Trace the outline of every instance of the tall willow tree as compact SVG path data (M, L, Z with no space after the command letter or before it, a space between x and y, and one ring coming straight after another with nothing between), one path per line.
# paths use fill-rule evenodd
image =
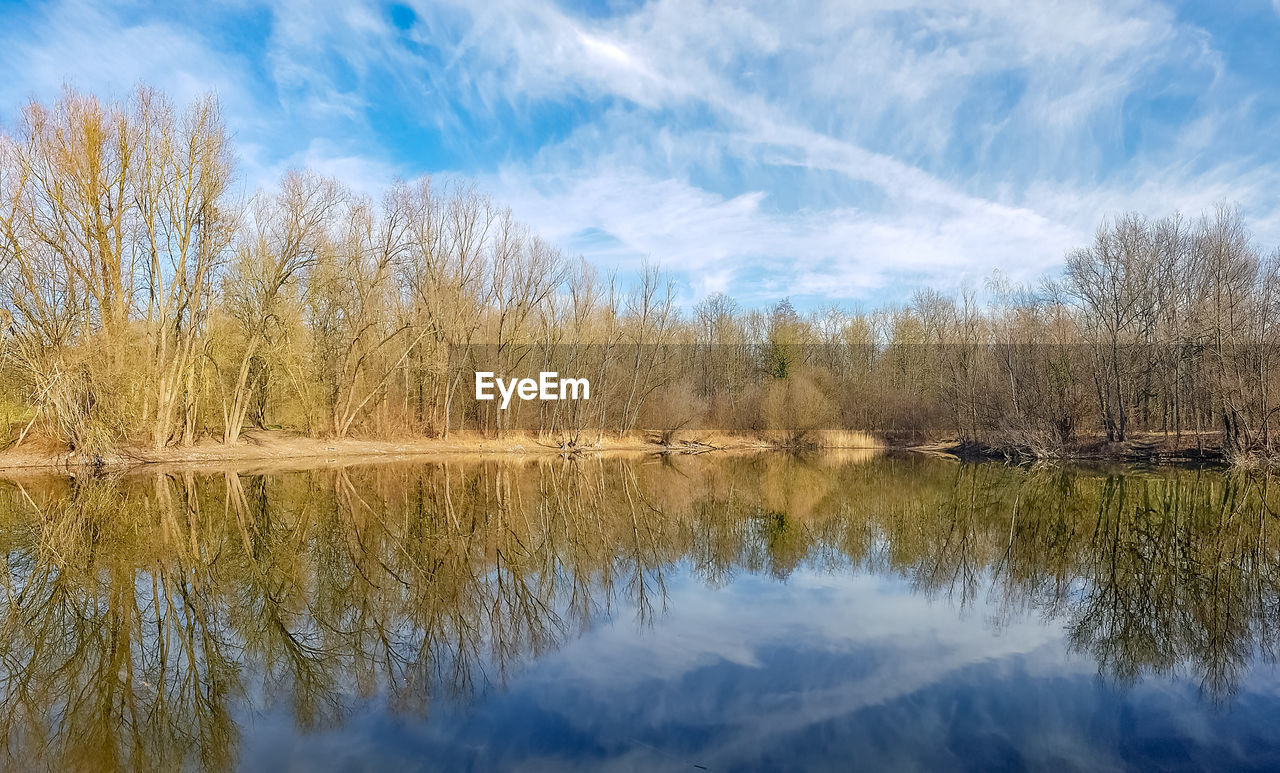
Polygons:
M153 445L195 439L201 335L208 319L215 273L227 254L239 213L231 197L232 153L216 101L207 97L178 112L162 95L142 87L123 103L109 103L69 90L51 107L32 102L24 109L15 133L4 136L0 152L0 182L4 307L13 331L7 353L26 379L35 423L74 448L94 452L133 430L142 430Z

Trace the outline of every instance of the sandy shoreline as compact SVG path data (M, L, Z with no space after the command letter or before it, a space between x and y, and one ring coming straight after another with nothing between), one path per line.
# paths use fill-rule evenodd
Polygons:
M234 446L208 439L186 447L149 448L141 446L122 446L96 464L56 447L32 444L0 452L0 475L73 472L91 469L107 472L147 469L194 468L209 470L303 466L308 467L378 461L429 459L539 458L581 454L636 454L669 452L762 451L777 447L764 438L707 433L691 433L666 446L640 433L628 437L608 436L581 441L579 445L562 445L559 439L525 434L513 434L499 438L460 432L447 439L417 438L382 440L309 438L278 431L246 432Z
M738 434L712 431L685 431L665 445L659 432L637 431L621 437L617 435L591 436L574 444L563 443L563 438L516 432L500 437L488 437L476 432L457 432L447 439L416 437L374 440L311 438L284 431L246 431L233 446L209 438L189 446L174 446L156 449L138 445L123 445L96 463L53 445L25 444L20 448L0 451L0 477L96 472L163 471L264 471L418 460L549 459L563 456L636 455L670 453L757 453L789 449L781 437L765 433ZM922 453L956 459L1032 462L1148 464L1162 466L1224 463L1220 451L1196 449L1151 435L1120 444L1090 443L1050 456L1031 456L1023 449L957 444L954 440L929 443L894 443L861 432L823 431L807 435L813 451L843 450L871 454L889 451Z

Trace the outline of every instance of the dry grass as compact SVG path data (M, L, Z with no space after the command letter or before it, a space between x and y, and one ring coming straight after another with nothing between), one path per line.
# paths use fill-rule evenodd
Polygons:
M809 433L815 440L821 448L838 449L881 449L885 447L885 443L878 438L869 433L853 430L817 430Z
M794 449L881 449L885 447L885 443L871 434L852 430L765 430L756 433L763 441L774 447Z

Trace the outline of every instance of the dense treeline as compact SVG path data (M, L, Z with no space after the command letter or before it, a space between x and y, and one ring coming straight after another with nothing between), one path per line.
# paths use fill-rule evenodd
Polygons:
M1280 309L1277 255L1261 256L1237 213L1224 207L1198 219L1121 217L1104 224L1092 245L1068 255L1062 275L1033 289L992 280L986 302L921 290L907 306L854 314L832 309L801 316L785 299L767 311L744 310L724 294L711 296L685 312L675 306L673 283L652 267L635 277L604 276L541 240L504 208L465 184L421 180L393 185L378 201L357 195L338 181L303 170L288 172L275 188L244 200L237 186L231 139L212 98L178 109L162 95L142 88L121 104L69 91L53 105L30 103L0 143L0 393L10 444L38 434L91 456L122 442L180 446L207 437L234 444L246 427L282 427L315 436L443 436L462 428L494 433L519 426L575 439L584 433L693 428L789 431L793 441L818 428L957 435L963 440L1049 453L1098 436L1125 442L1135 431L1213 439L1234 455L1270 453L1274 447L1277 313ZM501 372L546 368L592 379L591 402L499 409L475 401L469 374L481 365Z
M445 695L469 696L609 618L649 623L668 611L667 578L722 585L748 574L859 573L906 578L916 593L994 610L994 627L1030 617L1064 627L1069 647L1096 662L1100 674L1123 684L1172 673L1196 680L1215 701L1230 698L1256 659L1274 659L1280 640L1280 536L1273 526L1278 494L1269 476L1180 470L1124 475L1065 469L949 464L924 457L860 460L828 455L680 456L658 465L623 459L376 465L263 476L238 474L60 478L0 485L0 545L8 563L0 603L0 752L16 768L34 759L57 760L62 769L134 770L235 767L242 751L237 721L281 703L303 731L331 727L361 716L361 700L384 700L402 715L425 716Z

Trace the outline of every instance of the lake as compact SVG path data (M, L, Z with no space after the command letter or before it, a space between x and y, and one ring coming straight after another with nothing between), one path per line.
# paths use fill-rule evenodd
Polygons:
M6 767L99 770L601 770L1280 769L1280 671L1280 482L1264 476L1184 469L1030 468L912 456L836 453L808 456L777 454L402 462L269 472L145 472L106 478L24 478L0 483L0 539L8 569L0 605L0 690Z

